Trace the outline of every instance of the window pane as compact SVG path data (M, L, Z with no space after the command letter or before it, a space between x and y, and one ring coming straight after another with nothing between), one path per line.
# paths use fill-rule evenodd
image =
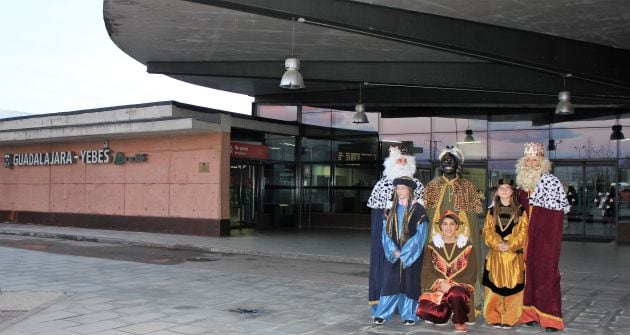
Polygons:
M328 108L320 108L304 106L302 108L302 123L305 124L321 126L327 127L331 127L332 123L332 111Z
M333 152L335 161L340 162L361 162L368 161L373 162L377 160L378 154L378 140L377 136L372 136L368 137L355 137L344 139L333 140Z
M265 143L269 146L269 150L270 160L288 161L295 162L295 138L292 136L283 136L268 134L266 136Z
M371 190L366 189L344 190L340 190L338 189L334 191L334 213L368 213L370 209L366 205L371 192Z
M549 137L549 131L545 129L546 130L527 130L505 131L494 131L490 132L489 144L490 158L493 159L517 159L523 157L523 150L525 142L539 142L547 145ZM548 153L544 154L548 157Z
M414 117L412 118L380 118L379 133L382 134L396 134L419 133L429 133L431 130L431 117Z
M483 115L475 116L471 118L464 115L459 115L456 117L450 117L446 118L440 117L433 117L432 120L433 132L465 132L466 129L470 129L476 131L486 131L487 127L486 114Z
M265 184L268 186L278 186L293 187L295 184L295 164L273 163L269 163L265 165L264 175L265 177Z
M381 148L382 156L379 160L383 161L389 154L389 148L392 146L396 146L404 144L411 148L412 153L417 162L422 161L428 161L430 158L430 134L405 134L403 135L381 135L382 149Z
M511 110L513 111L498 111L491 114L488 126L489 130L501 130L524 129L548 129L550 112L545 111L539 112L532 112L531 110L525 111Z
M554 129L552 132L556 149L550 153L550 159L615 159L617 150L615 141L610 141L610 136L611 130L604 128L581 128L579 129ZM626 143L624 141L619 143Z
M486 160L487 156L486 152L487 148L486 140L487 132L474 132L475 139L478 139L479 143L474 143L460 144L464 139L464 134L458 134L457 137L455 133L435 133L432 140L433 148L432 156L434 161L439 160L439 155L442 149L443 149L447 146L456 146L463 152L465 161L478 160Z
M306 188L304 192L305 211L309 211L317 213L330 213L330 199L328 189L310 189Z
M330 171L330 166L327 164L304 164L303 179L304 177L304 186L309 186L328 187L331 174Z
M358 124L356 123L352 123L355 111L350 111L332 110L332 126L335 128L356 130L370 132L378 132L379 113L373 112L366 112L368 119L369 123L363 123Z
M378 181L379 171L378 165L375 163L370 164L351 164L335 165L335 186L348 187L356 186L371 187Z
M331 157L330 155L331 151L331 141L329 140L312 139L308 138L303 138L302 143L302 160L305 162L326 162L330 161Z
M275 105L257 105L257 116L279 120L290 121L297 121L297 106Z

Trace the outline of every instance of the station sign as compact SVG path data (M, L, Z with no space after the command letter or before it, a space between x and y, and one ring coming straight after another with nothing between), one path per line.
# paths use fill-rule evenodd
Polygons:
M234 158L250 159L257 160L265 160L269 159L269 147L265 145L260 145L247 143L235 142L231 142L230 155Z

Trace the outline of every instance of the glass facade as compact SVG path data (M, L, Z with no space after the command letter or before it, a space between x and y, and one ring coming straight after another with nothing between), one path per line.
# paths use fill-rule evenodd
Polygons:
M284 108L261 106L263 117L275 113L277 119L288 120L289 111L294 111L301 132L298 138L271 137L266 141L278 148L271 151L272 161L265 170L265 177L275 179L267 182L269 198L264 203L285 203L300 207L301 215L296 219L304 226L321 226L320 220L331 220L325 214L370 215L366 203L372 187L381 176L383 158L387 156L389 147L403 143L408 144L416 160L418 178L425 184L439 174L438 155L445 146L457 145L465 154L463 174L476 185L484 203L489 205L493 190L492 186L501 178L515 178L514 164L522 155L523 143L532 141L544 143L546 147L545 155L554 163L554 174L560 178L566 190L576 194L576 202L565 223L566 237L615 239L620 229L630 230L630 141L610 140L613 125L618 124L630 128L630 113L617 113L609 111L586 111L583 116L570 121L554 116L552 110L476 110L448 113L437 111L418 112L419 115L437 115L399 118L384 118L378 113L368 113L369 124L352 124L353 112L306 106ZM299 206L296 199L301 199ZM612 203L613 209L607 208Z

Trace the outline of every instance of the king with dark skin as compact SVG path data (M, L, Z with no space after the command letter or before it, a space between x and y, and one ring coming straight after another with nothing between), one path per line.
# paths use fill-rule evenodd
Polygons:
M442 159L440 162L442 174L445 177L450 180L454 179L457 175L457 169L459 165L456 158L451 154L446 154Z
M447 147L440 156L440 164L441 174L428 183L425 198L426 211L430 222L430 232L428 240L433 241L437 248L441 248L444 244L439 226L439 213L443 213L448 210L455 212L460 218L462 222L456 234L458 246L463 247L468 239L472 242L474 255L478 265L481 261L480 232L478 222L478 215L482 213L481 202L477 194L477 190L471 181L459 175L463 154L457 149ZM481 273L479 270L478 279L474 284L475 288L474 301L475 307L479 311L482 298L479 282Z

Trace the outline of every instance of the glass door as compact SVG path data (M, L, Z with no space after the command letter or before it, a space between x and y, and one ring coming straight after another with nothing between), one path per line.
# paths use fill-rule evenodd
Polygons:
M232 162L230 169L230 222L232 228L249 228L255 226L258 192L258 179L257 174L259 169L257 165L253 163L242 163Z
M616 227L617 197L615 169L614 165L610 163L583 162L564 164L557 164L553 173L560 179L565 188L568 200L572 207L570 212L565 216L564 231L564 236L568 238L612 240L616 239Z

